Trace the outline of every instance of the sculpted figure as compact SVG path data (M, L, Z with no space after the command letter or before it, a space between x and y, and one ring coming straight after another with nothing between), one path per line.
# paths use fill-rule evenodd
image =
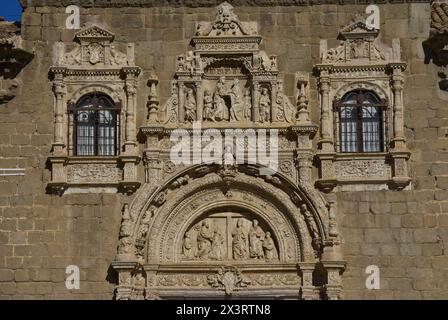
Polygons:
M216 260L222 260L225 256L224 238L223 237L217 230L215 230L213 236L211 248L210 258Z
M214 95L215 115L215 119L219 121L224 120L228 120L229 116L229 112L226 105L224 98L227 94L227 90L225 84L225 77L221 77L218 82L216 86L216 89Z
M265 122L269 120L270 108L270 100L269 93L267 88L262 88L259 101L259 110L260 122Z
M247 120L251 120L251 113L252 107L251 94L249 89L248 88L245 92L244 101L244 119Z
M250 256L251 258L260 259L264 259L263 242L265 235L265 234L261 227L258 224L258 222L255 218L249 232Z
M212 94L210 90L206 90L204 93L204 110L203 112L204 120L216 121L214 116L215 112L214 108L213 107L213 99Z
M236 227L233 231L232 234L232 240L233 258L236 260L243 260L247 258L248 251L247 240L247 236L244 230L244 227L243 220L238 218Z
M186 121L190 121L192 122L196 120L196 100L194 96L193 90L194 89L190 88L187 91L185 105L186 112L185 115L185 119Z
M273 240L270 234L270 232L266 232L265 238L263 242L263 245L265 257L267 261L279 260L278 259L278 253Z
M199 232L197 236L197 240L198 248L197 256L202 259L207 259L209 256L211 250L213 238L214 233L209 221L208 220L204 220L201 225L200 231Z
M238 79L235 79L232 85L231 90L231 100L230 117L230 121L237 121L240 119L239 118L238 114L240 110L241 100L241 93L240 84Z
M276 101L278 113L277 111L277 119L278 121L282 121L293 122L295 118L296 114L296 110L295 106L291 103L287 96L285 96L282 92L278 92Z
M195 258L195 249L193 239L192 239L190 234L186 233L184 237L183 247L182 248L182 252L183 258L188 259L186 260L191 260Z

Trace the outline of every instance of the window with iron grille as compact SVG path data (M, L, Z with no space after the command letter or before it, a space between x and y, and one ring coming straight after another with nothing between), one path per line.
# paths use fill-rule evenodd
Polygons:
M119 114L120 106L114 103L111 98L101 93L96 92L81 97L75 106L70 107L69 111L73 113L74 129L73 127L74 153L77 156L117 156L118 150Z
M381 100L375 93L363 90L348 92L343 98L335 103L335 110L337 113L336 122L340 122L335 126L339 131L337 145L338 151L344 153L383 152L385 148L385 141L384 137L385 129L385 117L386 106L385 101Z

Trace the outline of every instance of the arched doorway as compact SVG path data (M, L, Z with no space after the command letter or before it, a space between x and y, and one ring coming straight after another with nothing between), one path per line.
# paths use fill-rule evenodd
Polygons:
M330 274L336 290L329 298L341 296L340 275L344 263L331 254L337 246L328 234L328 216L324 199L315 194L309 194L278 174L274 180L257 176L250 167L231 168L204 165L186 169L159 186L144 185L130 207L125 206L118 254L113 266L120 276L117 288L117 298L177 299L182 298L267 298L271 299L288 298L318 299L327 296Z

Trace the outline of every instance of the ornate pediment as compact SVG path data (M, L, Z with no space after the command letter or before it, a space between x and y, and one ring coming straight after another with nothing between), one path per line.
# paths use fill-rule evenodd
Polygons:
M392 61L393 60L400 60L398 51L398 56L394 53L392 48L382 44L378 38L379 30L369 26L359 17L358 17L349 24L341 29L338 37L341 41L339 45L335 48L326 49L326 43L321 49L322 62L325 64L356 64L360 65L373 64L384 64Z
M241 22L237 16L234 12L234 8L229 3L225 2L216 8L218 13L214 22L198 22L196 25L196 35L199 36L221 37L236 36L244 36L257 35L257 24L254 22Z
M341 29L339 36L341 40L354 39L374 39L379 35L379 30L369 26L365 23L364 18L360 16L358 16L349 24Z
M92 26L82 29L75 34L75 39L79 40L81 42L112 42L114 38L114 34L113 34L106 30L96 25L92 25Z
M63 43L57 43L57 59L56 63L58 66L90 68L112 68L129 66L133 66L133 45L128 45L127 53L122 53L120 50L116 49L113 43L114 38L114 34L96 25L93 25L80 30L76 33L75 38L79 43L70 52L65 52L65 47Z

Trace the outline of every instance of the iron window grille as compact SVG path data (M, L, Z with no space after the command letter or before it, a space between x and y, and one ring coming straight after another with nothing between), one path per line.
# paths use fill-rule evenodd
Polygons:
M115 156L118 154L119 120L119 116L121 107L120 103L116 103L109 97L100 93L94 92L80 98L76 104L69 105L68 111L73 114L73 133L74 155L79 156Z
M386 148L385 144L386 120L386 112L387 106L385 101L380 99L376 94L370 91L360 90L347 93L341 100L334 102L335 120L335 127L337 131L335 135L337 138L336 149L342 153L365 153L384 152Z

